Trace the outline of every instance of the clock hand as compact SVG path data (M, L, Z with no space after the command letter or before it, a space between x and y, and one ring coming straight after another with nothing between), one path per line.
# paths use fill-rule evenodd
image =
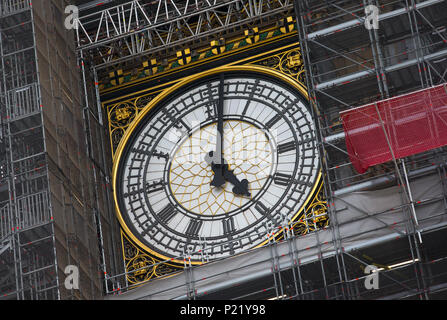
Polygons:
M218 164L214 162L215 160L214 152L212 151L210 152L205 157L205 161L209 164L210 164L212 169L214 173L214 175L213 179L210 184L211 186L220 187L224 185L226 181L223 174L224 166L226 164Z
M210 184L213 186L220 186L224 185L227 181L231 183L234 187L232 191L237 195L243 195L250 196L248 188L248 180L244 179L240 182L234 174L232 170L229 170L228 165L224 159L222 164L218 164L213 162L213 152L211 152L205 156L205 161L210 164L212 169L214 173L214 177Z
M216 187L220 187L224 185L227 180L234 185L233 192L238 195L245 195L250 196L248 189L248 182L246 179L239 181L232 171L230 171L223 157L223 144L224 140L223 117L223 107L224 101L223 97L224 83L224 75L220 74L219 93L219 99L217 107L217 116L218 120L217 125L216 152L210 151L205 160L210 164L214 173L214 177L210 184Z
M223 142L224 138L223 133L224 135L223 122L223 109L224 101L223 97L224 83L224 79L223 74L220 75L219 94L219 99L217 109L218 122L217 125L217 132L218 136L217 137L216 151L217 155L215 156L220 157L219 162L215 162L219 164L224 164L223 153Z
M233 193L237 195L241 195L250 196L251 195L248 189L248 180L244 179L241 181L238 180L233 171L229 170L227 164L225 164L224 169L224 173L223 173L225 180L226 180L234 185L233 192Z
M216 150L209 153L210 160L206 160L212 167L214 174L214 178L211 183L211 185L216 187L220 187L225 184L225 180L223 176L224 173L223 170L225 162L223 158L223 104L224 102L223 97L223 93L224 79L223 74L220 75L219 94L219 98L217 108L217 116L218 120L217 125Z

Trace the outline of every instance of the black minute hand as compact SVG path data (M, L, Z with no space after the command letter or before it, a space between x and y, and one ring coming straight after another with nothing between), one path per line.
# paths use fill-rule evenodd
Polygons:
M218 160L217 164L224 164L223 155L223 138L224 140L223 131L223 111L224 101L223 97L224 85L224 79L223 74L220 75L219 94L219 99L217 109L218 122L217 125L217 131L218 137L217 135L216 152L216 156L220 157L221 158L216 160Z
M214 175L214 179L212 180L211 185L216 187L220 187L225 184L224 171L223 146L223 109L224 101L223 97L224 85L224 78L223 74L220 75L219 92L219 98L217 106L217 116L218 120L217 125L216 150L215 152L210 152L210 156L212 157Z

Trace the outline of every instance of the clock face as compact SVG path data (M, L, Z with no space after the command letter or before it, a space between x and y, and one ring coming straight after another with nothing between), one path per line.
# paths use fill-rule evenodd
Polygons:
M309 107L298 86L290 80L276 78L273 71L264 71L260 68L245 68L231 67L221 71L217 71L182 82L159 97L136 119L118 148L114 172L114 186L118 215L123 227L140 246L162 258L179 260L186 256L190 257L192 262L222 258L260 245L268 239L268 235L298 218L302 209L312 194L320 176L319 163L315 137L315 128Z

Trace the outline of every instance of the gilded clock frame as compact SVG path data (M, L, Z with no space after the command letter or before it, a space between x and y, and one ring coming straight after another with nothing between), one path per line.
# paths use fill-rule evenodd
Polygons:
M171 82L163 85L173 85L163 91L162 87L153 89L150 94L146 93L127 100L122 100L118 103L112 104L103 103L107 112L109 123L109 130L113 159L112 185L115 191L117 168L122 151L135 127L155 105L170 93L187 84L204 76L211 75L222 71L241 70L252 70L270 75L286 82L295 88L310 102L304 83L305 72L298 42L253 57L244 59ZM128 273L126 277L128 282L135 286L155 278L168 276L164 274L157 274L148 264L140 263L143 270L147 269L140 282L134 275L134 265L130 267L137 257L148 257L158 265L163 264L165 269L173 272L180 271L187 265L185 261L166 257L152 250L139 241L130 231L124 221L117 204L116 194L114 191L113 196L118 219L122 229L121 234L124 262ZM289 228L295 234L303 235L329 226L329 220L327 214L327 203L325 199L322 175L321 171L305 203L295 215L291 221ZM123 112L123 123L115 128L111 124L112 112L126 105L136 109L138 100L143 98L148 100L147 106L140 105L133 116ZM283 230L278 230L261 244L255 247L260 247L271 241L281 241L284 237ZM113 129L122 129L124 133L115 149L113 145L112 136ZM131 257L127 256L124 248L129 245L134 247L137 254ZM191 262L189 262L198 266L201 262Z
M241 71L245 71L268 75L280 80L288 84L302 94L304 98L308 99L307 90L298 82L293 80L289 77L273 69L251 65L243 66L226 66L220 67L197 74L189 76L163 92L153 99L135 118L129 126L118 146L113 160L112 177L112 189L116 190L118 175L118 169L124 149L137 126L156 105L165 98L174 92L192 82L201 78L223 72ZM173 259L168 257L151 249L139 240L131 231L125 222L118 204L117 192L113 192L113 196L116 213L121 227L128 237L136 244L145 251L165 261L181 264L183 260ZM321 178L321 172L310 194L304 204L291 220L294 221L299 216L306 206L314 193ZM268 239L256 247L261 247L271 240ZM196 265L203 264L200 262L192 261L191 264ZM277 235L269 237L273 239Z

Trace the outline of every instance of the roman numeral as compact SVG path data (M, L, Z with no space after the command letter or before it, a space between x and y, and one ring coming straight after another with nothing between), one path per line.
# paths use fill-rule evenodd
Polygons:
M142 236L144 236L150 232L151 232L152 235L156 233L156 229L154 229L155 225L154 224L144 223L145 224L145 228L141 233Z
M207 103L205 106L206 109L205 112L207 116L207 120L210 120L215 118L216 116L217 118L217 103L213 102L211 103Z
M177 106L170 109L163 109L162 111L165 116L173 123L175 123L174 127L180 130L186 129L186 132L190 132L191 128L188 125L184 120L180 118L180 119L177 118L173 115L177 115L179 112L180 111L176 108L180 105L177 105Z
M170 159L169 158L169 154L161 152L155 151L153 152L140 149L134 148L133 147L132 152L139 154L151 156L154 156L158 158L163 158L166 160Z
M246 91L250 85L252 86L249 95L248 99L242 113L242 115L246 115L249 106L253 98L259 84L259 79L257 79L254 84L246 84L245 89Z
M311 187L314 185L310 182L309 182L302 180L296 180L298 181L294 181L298 184L304 186Z
M132 187L132 189L130 192L123 194L124 198L133 197L133 198L137 195L141 193L152 193L163 190L164 188L164 184L165 184L163 180L158 180L160 181L155 181L151 183L146 183L145 188L141 189L137 189L136 187Z
M302 186L312 187L313 185L312 183L305 180L306 179L302 180L293 179L291 175L282 173L276 173L273 177L274 183L278 185L287 186L291 183L294 183L299 185ZM304 175L306 174L301 174Z
M265 206L262 202L258 201L255 206L255 208L261 215L269 217L271 216L270 213L270 209Z
M235 231L234 221L233 217L230 217L230 218L222 220L223 226L223 231L225 235L229 235Z
M190 236L197 236L201 227L203 223L203 221L197 220L191 220L189 224L185 233L185 235Z
M296 143L295 141L291 141L291 142L286 143L279 145L278 144L277 151L280 154L282 154L296 149Z
M277 172L274 176L274 183L278 185L287 186L289 185L292 180L292 176L288 174L278 173Z
M246 104L243 110L242 115L245 116L248 109L248 107L251 102L250 100L247 100Z
M280 114L276 114L275 116L266 123L266 127L269 129L271 129L280 119L281 121L282 116Z
M214 119L212 118L217 117L217 106L216 95L218 95L218 91L214 88L212 88L210 83L208 83L207 88L208 99L209 101L205 106L206 110L205 112L207 115L207 120Z
M165 184L163 180L158 180L160 181L155 181L152 183L147 183L145 188L145 192L150 194L151 193L152 193L163 190L164 188L164 184Z
M166 223L170 221L176 214L177 213L174 206L171 204L169 204L166 206L159 212L158 217L163 223Z

